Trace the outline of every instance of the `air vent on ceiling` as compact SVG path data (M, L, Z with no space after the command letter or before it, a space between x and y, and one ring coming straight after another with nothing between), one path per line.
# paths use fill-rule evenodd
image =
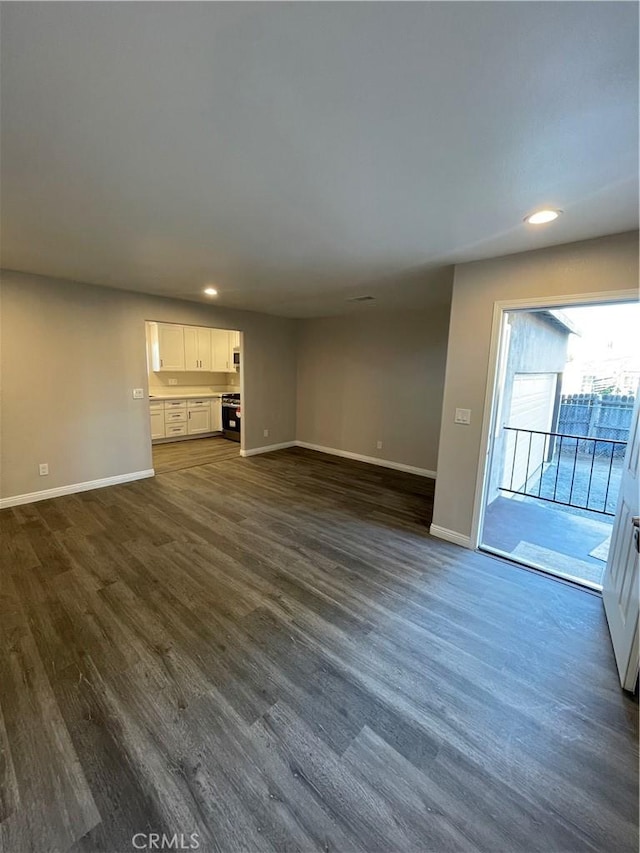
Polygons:
M362 302L375 301L375 297L368 295L361 296L351 297L345 301L352 302Z

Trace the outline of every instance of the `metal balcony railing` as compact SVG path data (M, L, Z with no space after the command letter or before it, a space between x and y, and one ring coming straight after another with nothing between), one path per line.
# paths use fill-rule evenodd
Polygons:
M613 516L624 455L627 441L572 435L511 427L504 427L505 432L503 473L501 491Z

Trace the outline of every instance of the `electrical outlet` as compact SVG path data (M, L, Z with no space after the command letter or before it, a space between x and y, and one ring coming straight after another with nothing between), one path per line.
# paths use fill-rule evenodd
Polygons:
M39 472L40 476L44 476L49 474L49 468L48 463L40 463L39 466Z
M143 399L144 397L144 389L140 388L134 388L132 394L133 392L133 398L136 399Z
M175 378L169 378L168 380L168 384L172 386L174 386L178 384L178 380Z
M376 444L377 449L379 450L383 448L383 442L379 440L378 440Z
M469 425L471 418L471 409L456 408L454 422L458 424Z
M263 435L265 438L269 436L269 431L268 429L264 429L263 431Z

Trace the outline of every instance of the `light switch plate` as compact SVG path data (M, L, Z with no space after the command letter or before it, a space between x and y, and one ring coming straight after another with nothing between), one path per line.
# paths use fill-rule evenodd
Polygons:
M136 399L143 399L144 397L144 389L140 388L134 388L133 391L133 398Z
M471 417L471 409L456 408L454 422L460 424L469 425Z

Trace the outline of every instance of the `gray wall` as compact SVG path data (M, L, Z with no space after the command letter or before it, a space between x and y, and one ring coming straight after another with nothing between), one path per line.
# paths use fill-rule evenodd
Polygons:
M249 312L227 310L203 304L161 298L18 273L2 272L0 363L2 380L0 422L0 494L2 498L149 469L152 464L147 400L132 400L132 387L148 388L144 320L155 320L242 330L243 334L245 449L295 440L295 321ZM39 477L38 463L49 462L50 476ZM263 428L269 428L269 439L263 439Z
M438 469L433 524L463 536L471 536L479 461L485 396L487 385L494 301L555 297L608 292L627 289L638 291L638 231L458 266L455 271L438 461ZM454 424L455 407L472 409L472 420L469 426Z
M378 314L374 308L364 315L300 321L298 335L297 440L321 446L378 458L432 471L436 468L450 304L446 301L437 303L429 310ZM378 440L383 442L382 450L375 447Z
M131 388L147 386L144 320L161 320L243 330L244 336L245 448L264 446L263 429L270 429L269 443L302 441L438 471L434 523L467 536L471 532L494 301L638 288L638 236L636 232L460 266L455 271L444 393L443 379L449 307L441 302L429 310L295 322L256 313L227 310L210 305L160 298L17 273L3 273L1 324L0 496L6 497L148 469L151 463L147 402L132 400ZM472 426L453 425L455 407L472 408ZM38 477L38 462L49 462L50 476ZM374 447L378 438L385 443L381 452Z

